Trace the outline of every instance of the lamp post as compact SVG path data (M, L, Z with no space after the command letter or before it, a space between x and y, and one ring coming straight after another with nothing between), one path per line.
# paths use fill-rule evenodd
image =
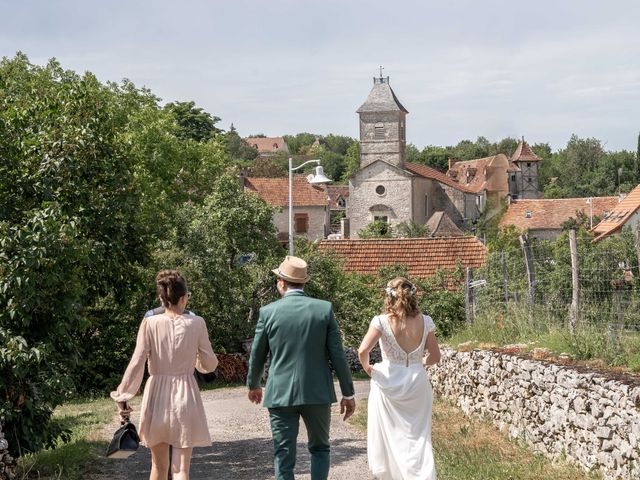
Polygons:
M307 181L311 184L324 184L332 181L324 175L323 168L320 164L320 160L317 159L309 160L294 168L292 158L289 158L289 234L289 254L293 255L294 251L293 236L293 191L292 186L293 172L298 170L310 163L315 163L318 165L315 169L315 173L308 176Z

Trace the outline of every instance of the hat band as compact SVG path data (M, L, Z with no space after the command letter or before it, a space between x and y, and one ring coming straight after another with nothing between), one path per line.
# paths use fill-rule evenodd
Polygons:
M280 269L278 269L278 274L280 277L287 278L294 280L305 280L306 278L306 277L301 279L301 278L292 277L292 276L284 272Z

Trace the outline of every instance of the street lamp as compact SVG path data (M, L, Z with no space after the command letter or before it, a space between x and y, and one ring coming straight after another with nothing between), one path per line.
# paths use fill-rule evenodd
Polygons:
M307 181L311 184L322 184L329 183L332 181L324 175L323 168L320 164L320 160L316 159L307 161L300 165L294 168L292 158L289 158L289 254L293 255L294 251L293 240L293 191L292 186L293 172L300 169L310 163L315 163L318 165L315 169L315 173L307 176Z

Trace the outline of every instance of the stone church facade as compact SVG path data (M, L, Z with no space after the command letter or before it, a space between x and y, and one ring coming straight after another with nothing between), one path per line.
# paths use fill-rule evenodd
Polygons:
M424 225L435 212L444 212L461 228L468 229L479 216L485 203L485 193L473 191L444 174L426 166L405 162L406 138L406 116L408 112L402 105L391 88L388 77L374 78L374 85L367 99L357 111L360 118L360 143L361 147L360 168L349 180L349 202L347 207L351 236L356 237L358 231L375 220L387 221L391 226L412 221Z
M433 214L446 215L460 229L470 231L488 203L495 209L507 198L539 198L537 175L540 158L535 155L523 138L511 159L502 154L487 158L460 162L451 161L449 171L445 174L427 166L406 162L406 117L408 112L400 102L389 84L389 77L374 78L374 84L366 100L357 111L360 121L360 169L349 179L349 200L346 213L349 220L351 237L357 237L357 232L375 220L385 221L392 226L405 222L427 223Z

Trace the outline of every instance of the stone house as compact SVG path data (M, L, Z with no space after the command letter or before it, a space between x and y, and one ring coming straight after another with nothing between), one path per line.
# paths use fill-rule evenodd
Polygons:
M329 200L326 185L320 184L313 185L308 183L306 176L302 175L294 175L292 179L293 215L293 228L294 236L304 237L312 241L325 238L329 232ZM284 242L288 241L289 226L289 177L264 178L242 177L245 191L256 193L267 203L276 208L273 219L278 232L278 239Z
M503 154L465 161L449 160L449 168L446 174L474 192L485 192L487 200L493 208L498 209L505 199L531 199L540 198L541 194L538 188L538 169L539 163L542 159L533 152L523 137L510 159Z
M623 227L627 226L635 229L640 221L640 185L638 185L627 195L612 209L604 217L591 231L596 236L594 240L596 242L608 237L621 231Z
M447 175L429 167L405 162L406 138L406 116L408 112L399 101L389 84L389 77L374 78L374 85L367 99L357 111L360 119L360 169L349 179L349 201L346 209L352 235L356 236L358 231L374 220L383 220L391 225L412 221L424 225L435 211L441 211L450 217L455 224L463 228L469 228L472 222L478 218L486 201L485 190L477 191L464 185Z
M257 149L260 156L272 156L281 152L288 153L289 151L288 146L283 137L249 137L244 139L247 144Z
M521 233L527 233L532 238L551 240L555 239L562 231L562 224L571 218L576 218L578 210L588 217L596 216L610 218L612 213L618 206L619 197L615 196L603 197L552 199L521 199L513 200L500 220L499 227L504 228L511 225L516 227Z

